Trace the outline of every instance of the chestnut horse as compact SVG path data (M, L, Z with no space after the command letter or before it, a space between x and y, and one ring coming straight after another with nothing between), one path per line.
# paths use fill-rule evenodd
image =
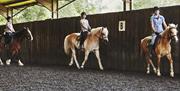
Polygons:
M108 33L109 33L107 28L101 27L96 28L92 29L90 33L88 33L86 40L84 42L84 50L85 54L84 61L82 63L81 68L84 68L85 63L87 62L88 56L90 52L94 52L98 60L98 63L101 70L103 70L103 68L100 57L99 50L99 42L100 40L104 40L108 42ZM80 69L78 62L76 58L76 53L75 49L78 48L79 44L78 38L80 35L80 33L74 33L67 35L64 40L64 50L66 54L71 56L71 60L69 64L70 67L74 62L75 61L77 68Z
M19 66L23 66L24 65L21 61L20 58L21 60L21 44L22 42L25 38L32 41L33 39L33 37L30 30L28 29L30 28L24 27L26 28L22 28L24 29L20 31L16 31L13 35L12 37L13 37L12 41L9 45L8 43L8 47L5 47L5 45L1 40L0 45L0 55L1 53L2 55L2 51L5 49L7 49L8 52L7 55L8 60L6 60L6 64L9 65L10 65L12 59L13 60L18 60L18 62ZM0 65L4 65L1 59L1 55L0 56ZM2 39L3 36L2 35L0 39Z
M169 24L167 28L165 29L166 30L159 35L161 36L157 42L157 43L154 49L155 54L157 58L157 71L154 65L150 56L151 54L148 47L151 40L151 36L145 37L145 38L141 40L141 49L146 58L147 62L147 74L151 73L150 72L150 65L152 66L155 73L157 73L157 76L161 76L160 67L160 65L161 57L166 56L169 61L170 67L170 76L173 77L174 77L173 62L171 52L171 47L170 43L172 39L175 39L176 43L178 41L177 32L178 34L177 27L178 25L173 24Z

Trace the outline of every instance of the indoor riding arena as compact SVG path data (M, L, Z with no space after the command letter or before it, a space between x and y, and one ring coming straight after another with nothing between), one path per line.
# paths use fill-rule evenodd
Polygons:
M105 0L0 0L0 57L2 61L0 68L0 91L180 91L180 53L179 42L174 40L172 37L180 38L178 33L171 36L172 32L168 35L170 47L170 52L161 57L161 61L157 61L158 57L155 52L155 56L150 57L156 69L155 73L151 65L148 73L146 56L142 51L141 44L141 40L147 36L152 36L152 29L150 20L153 13L154 7L159 5L160 9L160 14L164 16L167 27L164 32L169 30L178 31L180 30L180 4L179 0L177 0L171 6L171 2L167 5L162 4L169 1L168 0L159 2L153 4L149 2L145 2L146 0L119 0L119 5L117 0L113 0L109 1ZM84 43L84 50L79 50L79 48L75 48L77 58L80 68L78 68L75 59L73 59L75 63L70 66L71 57L65 53L65 40L66 36L72 33L79 33L82 26L80 22L81 18L81 12L86 12L87 18L92 29L88 36L93 36L93 30L98 27L102 28L102 35L97 35L99 49L100 59L103 67L103 71L99 66L99 60L95 54L96 49L91 52L90 53L87 61L83 69L81 65L84 59L86 48ZM10 20L16 32L12 33L10 42L6 44L6 29L12 30L9 27L9 22L7 17L10 17ZM12 51L12 54L19 53L18 57L7 56L15 46L18 50ZM24 33L24 41L19 43L17 37L20 36L20 32ZM116 4L122 8L114 12L112 8L116 6ZM167 55L171 54L173 62L169 63ZM158 62L160 63L160 67L161 75L158 75ZM108 32L107 37L103 32L106 27ZM159 40L167 39L162 34ZM75 11L79 12L73 14L76 16L68 16ZM108 38L107 43L102 39ZM10 59L11 65L6 61ZM99 13L100 9L108 11L103 11ZM48 18L40 18L44 16L48 16ZM75 39L79 43L78 37ZM173 23L174 27L169 26ZM155 2L159 0L151 0ZM148 6L143 8L143 5ZM86 43L86 41L89 37L83 42ZM19 58L17 60L12 58ZM172 76L172 69L174 74ZM167 49L159 48L165 50ZM155 51L156 53L156 46Z

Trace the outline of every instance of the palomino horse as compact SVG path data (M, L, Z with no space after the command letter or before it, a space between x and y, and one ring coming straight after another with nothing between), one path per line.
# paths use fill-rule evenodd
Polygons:
M160 38L157 42L156 47L155 45L154 51L157 57L157 71L154 65L150 56L151 55L148 47L149 45L150 39L151 41L151 36L145 37L145 38L141 40L141 47L142 51L145 55L147 62L147 74L151 73L150 72L150 63L151 65L152 66L155 73L157 73L157 76L161 76L160 69L160 65L161 57L166 56L169 61L170 67L170 76L173 77L174 77L173 62L171 52L171 47L170 43L172 39L175 39L176 43L178 41L177 32L178 34L177 27L178 25L173 24L169 24L169 25L165 30L165 31L160 34L161 37Z
M103 68L100 57L99 50L99 44L100 40L106 40L108 43L108 33L109 33L107 28L101 27L96 28L92 29L90 33L88 35L85 41L84 42L84 48L85 54L84 61L82 63L81 68L84 68L85 63L87 62L88 56L90 52L94 52L98 60L98 63L101 70L103 70ZM76 53L75 49L78 48L79 44L79 41L77 40L80 35L80 33L74 33L67 35L64 40L64 50L66 54L71 56L71 60L69 64L70 67L74 62L75 61L77 68L80 69L78 62L76 58Z
M33 39L33 37L30 30L28 29L30 28L25 28L27 27L23 28L23 30L15 32L13 36L12 42L9 44L8 49L8 53L7 57L8 55L8 60L6 60L6 64L9 65L10 65L12 59L13 60L18 60L19 67L20 66L21 66L25 65L21 62L20 58L21 60L21 44L22 42L25 38L32 41ZM3 49L4 49L6 48L4 43L0 42L0 54L3 54L2 53ZM0 65L4 65L1 59L1 55L0 55Z

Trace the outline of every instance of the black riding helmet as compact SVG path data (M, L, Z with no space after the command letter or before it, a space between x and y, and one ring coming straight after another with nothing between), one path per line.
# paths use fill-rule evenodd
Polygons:
M161 9L157 6L156 5L153 9L153 13L154 12L158 10L159 10Z
M7 16L6 20L8 21L12 18L10 16Z
M83 17L83 15L87 15L85 14L87 13L83 12L81 13L81 17Z

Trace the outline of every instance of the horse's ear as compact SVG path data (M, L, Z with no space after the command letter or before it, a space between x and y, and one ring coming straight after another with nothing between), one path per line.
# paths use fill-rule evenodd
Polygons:
M104 27L102 27L102 32L104 29Z
M177 23L175 27L176 27L177 29L178 25Z

